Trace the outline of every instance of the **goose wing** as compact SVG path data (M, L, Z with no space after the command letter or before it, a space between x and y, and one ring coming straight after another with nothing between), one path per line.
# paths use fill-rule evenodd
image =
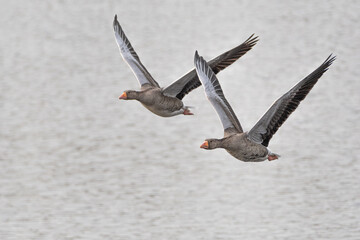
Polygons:
M117 15L115 15L113 23L114 32L115 34L115 38L119 48L121 56L122 56L124 60L129 66L133 72L142 87L145 84L150 84L150 85L155 87L159 87L159 85L153 78L141 62L140 59L134 49L131 45L130 41L128 40L119 23L117 19Z
M215 74L219 72L229 66L250 50L258 41L258 36L254 37L253 33L245 42L213 59L208 63ZM163 90L163 93L168 96L175 97L181 100L184 96L201 85L201 83L196 73L195 68L189 72L179 79L175 81Z
M324 62L323 64L301 81L292 88L275 102L248 133L248 138L255 142L263 145L268 146L270 140L279 128L307 95L313 87L317 82L320 77L326 72L335 59L331 54Z
M223 125L225 133L231 129L236 130L232 132L242 133L243 131L241 126L235 114L230 105L226 99L224 95L218 80L215 74L208 64L203 58L199 56L196 50L194 59L195 67L196 71L201 82L204 86L206 95L209 100L216 111Z

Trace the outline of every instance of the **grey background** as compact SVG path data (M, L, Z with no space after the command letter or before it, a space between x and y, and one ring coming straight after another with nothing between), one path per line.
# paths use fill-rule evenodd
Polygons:
M359 187L359 93L360 1L156 1L2 1L0 11L1 118L0 137L0 239L8 239L359 239L360 194ZM135 101L118 101L118 97L125 89L138 89L138 84L131 71L121 58L113 36L112 23L115 12L128 37L144 64L159 83L164 87L181 76L193 67L193 56L196 49L208 60L241 43L253 33L259 35L260 41L250 52L218 76L224 91L245 130L249 130L275 100L323 62L331 52L338 58L296 111L279 130L270 143L270 148L282 156L277 162L243 163L233 158L223 150L205 151L198 147L205 138L223 136L221 125L201 87L183 99L186 105L194 106L195 115L161 118L152 114Z

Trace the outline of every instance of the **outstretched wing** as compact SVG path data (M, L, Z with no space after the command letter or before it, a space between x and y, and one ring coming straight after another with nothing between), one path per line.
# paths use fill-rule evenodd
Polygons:
M249 132L248 134L248 138L253 141L257 143L261 144L267 147L271 138L290 115L298 106L300 103L307 95L313 87L317 82L320 77L326 72L335 59L331 54L325 61L325 62L309 75L297 84L275 102Z
M115 15L113 23L113 26L116 40L121 54L124 60L129 66L135 75L139 82L141 87L145 84L149 84L155 87L159 87L159 85L153 78L141 62L137 54L131 45L130 41L128 40L119 23L117 19L117 15Z
M254 33L243 43L211 60L208 64L209 64L213 72L216 74L222 70L229 66L237 60L253 47L258 41L258 37L253 37ZM175 97L181 100L184 96L201 85L201 83L196 73L195 68L182 77L174 82L164 89L163 93L168 96Z
M224 95L218 80L215 74L207 63L203 58L199 56L196 50L194 59L195 67L198 76L205 89L205 92L209 101L210 101L217 113L223 125L225 133L230 129L232 129L239 133L243 132L242 128L237 118L230 105L226 99Z

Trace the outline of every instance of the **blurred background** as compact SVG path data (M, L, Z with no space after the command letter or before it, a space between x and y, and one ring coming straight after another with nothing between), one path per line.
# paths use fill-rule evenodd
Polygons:
M0 108L1 116L0 137L0 239L14 239L360 239L360 202L359 123L360 117L359 98L360 1L355 1L205 1L75 1L3 1L0 10L0 46L1 81ZM223 136L222 125L200 87L184 98L185 105L194 106L195 115L161 118L151 113L136 101L119 101L118 97L125 89L139 89L138 83L119 53L114 37L112 23L115 14L143 63L161 86L166 86L193 68L193 57L196 50L208 60L242 43L254 32L261 39L251 51L218 75L225 94L245 130L249 130L276 99L315 69L333 52L338 58L298 108L274 136L268 147L283 157L274 162L246 163L237 160L223 150L205 151L199 147L205 138Z

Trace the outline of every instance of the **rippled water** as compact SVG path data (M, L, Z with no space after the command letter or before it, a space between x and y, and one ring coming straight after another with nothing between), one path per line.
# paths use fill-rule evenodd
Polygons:
M359 93L360 5L358 1L286 1L236 1L136 1L7 1L0 8L1 119L0 138L0 239L9 239L360 239L359 140L360 100ZM217 76L244 129L249 130L275 99L317 67L333 52L338 58L306 99L272 139L270 148L282 156L277 162L243 163L233 158L223 150L205 151L198 147L206 137L222 137L221 124L200 87L184 99L187 105L195 106L195 116L180 116L165 119L151 114L137 102L117 100L124 89L138 89L138 83L120 56L113 36L112 21L115 13L144 64L161 85L165 86L193 67L193 57L195 50L209 59L241 43L254 32L261 37L257 46L236 63Z

